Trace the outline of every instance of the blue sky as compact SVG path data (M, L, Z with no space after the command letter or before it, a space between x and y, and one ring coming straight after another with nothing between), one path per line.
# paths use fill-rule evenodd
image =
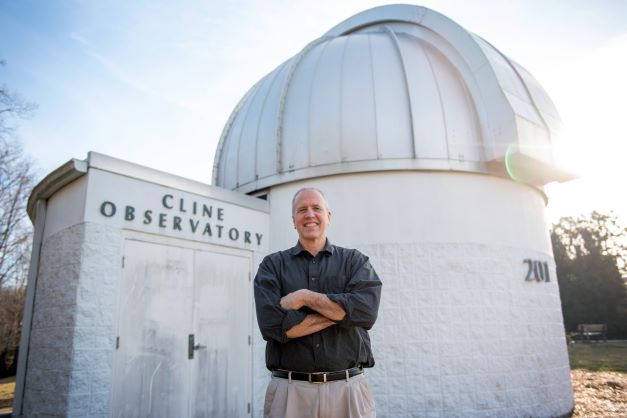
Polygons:
M358 12L385 3L380 1L280 0L254 1L185 1L0 0L0 57L8 63L0 69L0 81L39 106L33 119L21 122L19 134L27 152L37 161L42 176L72 158L85 158L88 151L96 151L200 181L210 182L214 152L222 129L236 103L256 81L334 25ZM566 127L559 150L562 160L581 174L580 180L550 187L550 218L597 209L616 211L627 220L627 199L623 198L627 171L622 160L627 152L627 129L625 125L627 86L627 1L441 0L418 3L442 13L482 37L528 69L540 81L557 106Z

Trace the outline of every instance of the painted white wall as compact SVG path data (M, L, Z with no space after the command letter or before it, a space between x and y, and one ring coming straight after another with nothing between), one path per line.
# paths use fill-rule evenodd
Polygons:
M295 191L302 187L313 186L320 188L326 194L332 213L330 236L341 238L344 245L373 244L385 242L404 243L408 242L471 243L492 244L534 249L551 254L551 243L544 214L545 202L543 194L535 188L487 175L463 173L415 172L404 171L324 177L273 187L269 198L271 205L271 250L275 251L296 242L297 236L291 221L291 199Z
M270 189L272 251L288 248L296 242L297 236L291 224L291 200L295 191L304 186L317 186L327 195L333 215L328 236L337 245L358 248L370 257L384 284L379 318L371 333L376 366L367 373L375 393L379 417L431 416L558 416L569 412L574 405L555 268L544 212L545 196L536 189L499 178L475 174L430 172L388 172L372 174L350 174L282 185ZM550 282L526 281L527 268L524 258L548 264Z
M43 241L56 233L64 229L82 222L84 215L87 184L87 178L83 176L64 187L48 199L47 203L46 222L44 230Z
M128 177L107 171L93 168L88 172L89 179L85 207L85 221L98 223L117 228L134 230L148 233L257 251L265 247L268 239L267 222L267 213L244 206L239 202L227 199L210 198L201 194ZM109 217L103 215L100 210L104 202L109 202L115 205L116 210L114 215ZM240 199L253 199L237 193L230 193ZM132 208L132 217L126 217L127 206ZM107 214L111 214L109 205L104 209ZM210 214L202 212L204 207L211 211ZM250 242L246 242L246 233L250 233L248 237ZM210 234L205 232L208 223ZM178 220L179 228L174 227ZM150 219L145 215L148 210Z

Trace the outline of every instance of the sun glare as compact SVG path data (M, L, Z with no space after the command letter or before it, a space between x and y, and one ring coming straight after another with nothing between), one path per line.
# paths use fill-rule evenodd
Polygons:
M627 170L624 159L627 154L627 131L625 105L627 94L627 83L624 78L627 73L627 32L600 47L583 55L575 62L568 63L569 71L563 71L563 78L550 92L562 116L564 128L554 145L556 163L562 168L577 175L578 179L562 184L553 184L548 187L550 200L549 217L556 221L559 216L584 213L594 210L607 211L614 210L623 221L627 221L627 197L624 192Z

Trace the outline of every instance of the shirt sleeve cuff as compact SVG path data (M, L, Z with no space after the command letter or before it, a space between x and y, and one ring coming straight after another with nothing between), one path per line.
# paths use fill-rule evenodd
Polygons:
M306 315L305 313L298 310L287 310L284 318L282 322L283 342L286 342L290 339L286 336L286 332L296 325L300 323L305 319Z
M327 297L332 301L340 305L345 312L345 316L340 320L335 320L333 321L335 324L340 326L344 324L348 321L349 315L348 303L347 303L345 295L341 294L327 294Z

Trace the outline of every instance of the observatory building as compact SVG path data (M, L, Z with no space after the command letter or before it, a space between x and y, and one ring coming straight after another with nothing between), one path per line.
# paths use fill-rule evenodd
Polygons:
M261 416L268 375L264 360L265 344L255 325L251 280L263 255L293 246L297 238L291 224L291 197L301 187L314 186L324 190L334 215L329 237L336 244L359 249L369 255L384 284L378 321L371 332L376 367L366 370L380 416L555 417L567 415L574 407L557 279L545 214L545 184L570 179L554 162L553 145L561 119L547 94L529 72L487 42L434 11L419 6L393 5L366 10L337 25L256 83L242 99L227 122L215 156L212 187L94 153L85 160L73 160L52 173L35 188L28 206L36 228L14 410L25 416L57 414L72 416Z

